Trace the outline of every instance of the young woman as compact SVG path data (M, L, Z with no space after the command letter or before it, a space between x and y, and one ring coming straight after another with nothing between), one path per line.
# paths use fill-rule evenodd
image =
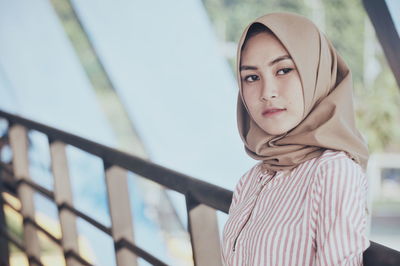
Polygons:
M367 204L366 206L367 182L365 171L368 159L367 145L355 125L352 90L352 82L350 70L323 33L309 20L299 15L288 13L271 13L258 18L246 27L238 44L237 63L237 73L239 88L237 111L238 129L248 155L260 161L244 174L235 187L228 219L223 229L222 258L225 265L269 266L300 265L362 265L363 252L370 244L366 234Z

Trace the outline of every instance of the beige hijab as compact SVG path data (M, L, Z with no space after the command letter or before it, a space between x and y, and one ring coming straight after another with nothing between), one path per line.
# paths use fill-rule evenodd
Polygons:
M319 156L327 149L345 151L349 157L362 166L365 172L369 155L367 145L355 125L353 102L353 92L351 72L346 64L336 51L329 40L325 36L311 21L302 16L290 13L271 13L260 17L246 27L238 44L237 59L237 78L239 85L239 92L237 104L237 119L239 132L248 155L257 160L263 160L263 169L267 171L290 171L303 162ZM239 70L240 65L241 49L249 27L256 22L262 23L270 29L285 47L291 56L298 70L303 87L304 103L305 108L302 121L296 127L282 135L274 136L268 134L253 121L243 100L241 82Z

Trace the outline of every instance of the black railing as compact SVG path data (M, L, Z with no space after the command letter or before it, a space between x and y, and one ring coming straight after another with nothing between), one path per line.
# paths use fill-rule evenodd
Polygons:
M48 138L50 144L68 144L101 158L106 172L116 167L130 171L155 182L167 188L183 194L186 199L189 229L191 239L194 265L221 265L219 254L219 238L217 229L215 209L227 213L232 199L232 192L223 188L204 182L137 157L100 144L80 137L15 115L0 111L0 117L8 121L9 130L18 127L28 130L35 130L45 134ZM84 213L74 208L68 200L61 201L57 200L56 191L51 191L35 183L26 176L15 175L16 165L0 164L1 189L13 195L21 197L23 191L18 190L22 187L28 187L56 203L60 214L66 211L81 218L108 235L113 237L118 265L128 265L129 259L126 254L118 253L126 249L154 265L168 265L139 247L129 238L122 236L116 236L117 227L108 227L90 217ZM371 241L371 245L364 253L364 265L400 265L400 252L381 245ZM24 226L30 224L34 228L44 233L56 244L63 247L64 255L68 265L77 265L69 262L78 262L82 265L92 265L79 255L79 251L70 248L60 239L56 238L35 222L33 218L28 216L23 218ZM22 250L26 252L26 238L23 244L6 230L4 223L0 231L1 235ZM27 255L31 265L41 265L38 255L31 252ZM2 203L14 207L3 198ZM111 173L106 179L115 179ZM109 192L109 201L113 201L111 192ZM116 215L114 210L110 209L111 216ZM200 231L198 224L203 224ZM205 232L204 228L211 228ZM19 152L13 149L13 153ZM22 206L25 203L21 199Z

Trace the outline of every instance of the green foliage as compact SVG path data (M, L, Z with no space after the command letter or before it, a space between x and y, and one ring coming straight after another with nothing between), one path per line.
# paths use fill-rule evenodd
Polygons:
M326 27L325 32L329 39L332 40L333 45L342 56L351 69L355 88L357 91L363 88L363 62L364 40L364 21L367 15L359 1L331 1L325 0L324 5L326 12Z
M368 90L367 85L365 90L361 91L359 98L360 103L357 112L359 118L359 126L362 132L365 132L368 140L371 151L381 151L390 149L392 151L400 150L400 145L399 109L400 97L393 74L391 72L382 55L380 59L383 62L380 64L384 67Z
M304 5L303 1L282 0L280 1L275 0L267 1L252 0L244 1L235 0L229 1L225 0L202 0L213 22L220 37L225 41L229 41L236 42L240 37L240 35L245 26L255 18L263 15L268 12L283 11L294 12L306 15L308 8Z

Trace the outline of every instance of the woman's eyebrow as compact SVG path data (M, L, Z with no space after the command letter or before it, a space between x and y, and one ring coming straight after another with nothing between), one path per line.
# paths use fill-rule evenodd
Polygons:
M287 60L288 59L292 60L291 56L286 54L284 55L282 55L276 58L267 64L270 66L271 66L283 60ZM240 71L245 70L257 70L258 68L254 66L250 66L242 65L240 67Z

